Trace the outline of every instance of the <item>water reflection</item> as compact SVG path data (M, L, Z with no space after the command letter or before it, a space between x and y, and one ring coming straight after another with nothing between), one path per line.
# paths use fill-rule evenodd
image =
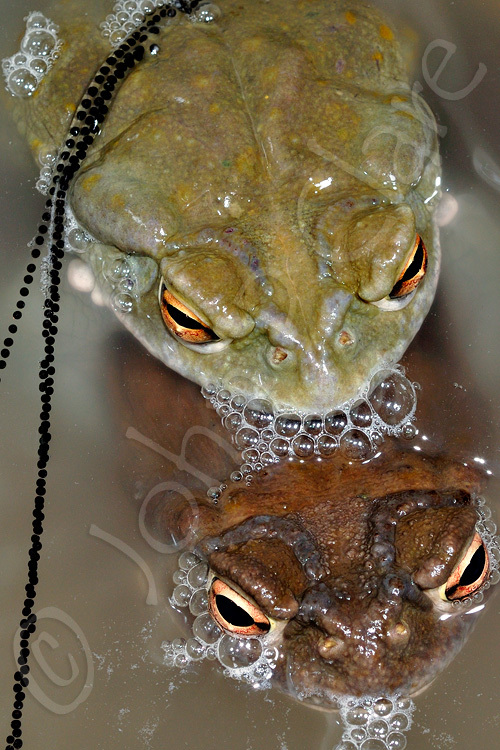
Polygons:
M256 688L276 686L305 704L323 708L341 708L346 725L343 748L370 741L375 750L386 737L368 733L384 729L374 708L382 697L401 701L424 690L459 652L500 575L496 564L500 557L490 513L480 496L486 477L480 465L428 450L415 451L412 441L387 438L383 449L369 462L353 461L339 450L333 457L311 463L279 462L256 473L251 484L228 479L239 459L214 411L208 410L197 388L145 355L132 341L123 338L117 359L117 412L123 424L134 425L134 445L127 444L127 465L133 485L144 484L145 469L160 483L140 503L147 533L159 544L176 542L183 550L172 588L171 605L183 615L185 636L164 644L165 666L183 669L204 659L220 664L227 674ZM404 747L402 732L411 725L410 703L406 722L387 747ZM224 487L217 498L207 496L206 487L216 479ZM148 444L150 465L145 465L143 448ZM169 392L181 396L176 402L164 398ZM355 706L358 718L348 723Z

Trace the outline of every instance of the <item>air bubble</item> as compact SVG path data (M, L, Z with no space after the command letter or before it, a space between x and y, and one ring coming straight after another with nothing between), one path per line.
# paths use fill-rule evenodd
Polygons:
M275 460L273 456L268 452L263 452L261 455L261 460L264 465L268 465L273 464Z
M248 449L243 452L242 456L244 461L250 463L255 463L259 458L259 454L257 450L253 449Z
M393 730L403 731L408 728L409 722L408 718L405 714L401 713L397 713L391 718L390 725Z
M232 398L231 404L232 408L236 411L241 411L245 405L246 403L246 399L243 395L239 394L238 394Z
M274 424L275 430L279 435L286 437L292 437L300 431L302 424L301 418L295 414L284 414L277 417Z
M218 645L218 658L222 665L231 669L248 667L256 662L259 658L262 652L262 646L259 640L255 638L237 638L226 634L221 639Z
M195 589L200 588L206 583L208 575L208 567L205 562L201 562L189 569L187 577L188 582L191 587Z
M230 477L231 481L235 482L239 482L243 479L243 475L241 471L233 471L230 475Z
M174 663L176 667L181 668L186 666L188 662L187 656L185 654L181 653L176 656L174 660Z
M119 44L121 42L125 39L126 35L126 34L125 30L116 30L112 32L111 32L109 37L112 44L115 45Z
M325 418L325 430L330 434L335 436L339 436L343 432L347 425L347 416L343 411L339 410L335 410L328 413Z
M371 426L373 419L371 410L367 402L363 400L359 400L351 407L350 414L350 418L353 425L357 427L366 429Z
M295 454L299 457L306 458L312 456L314 452L314 442L312 438L306 435L300 435L294 439L292 443L292 448Z
M369 734L374 737L383 738L389 733L389 727L387 722L383 719L379 719L370 722L368 729Z
M216 21L221 17L222 13L218 5L208 2L200 5L189 18L194 22L201 23L212 23Z
M188 586L184 584L180 584L174 588L172 595L172 600L174 604L180 607L185 607L188 603L191 596L191 591Z
M417 431L416 427L412 424L405 424L402 430L402 433L403 437L409 440L413 439L416 435Z
M202 658L205 654L205 646L198 640L194 638L190 638L187 642L186 646L186 650L187 654L190 658L194 660L198 660Z
M176 585L177 584L185 583L187 578L186 573L184 570L176 570L173 575L173 581Z
M373 711L379 716L383 717L389 715L393 709L393 705L392 701L387 698L381 698L376 701L373 705Z
M384 741L374 738L369 738L362 742L359 750L387 750L387 747Z
M386 740L386 747L390 750L404 750L407 746L407 739L403 734L396 732L389 734Z
M205 590L198 590L192 594L189 604L189 609L192 614L196 616L208 611L208 599L207 594Z
M200 558L192 552L183 552L179 557L178 561L178 565L181 570L188 570L200 562Z
M368 721L370 717L369 712L365 708L357 706L348 711L346 715L346 719L347 723L352 725L359 726L365 725Z
M239 430L236 435L235 441L238 448L242 449L248 448L257 444L259 439L258 433L255 429L244 427Z
M215 486L210 488L209 488L206 493L208 498L215 500L219 498L221 494L220 488Z
M321 456L326 457L331 456L336 450L338 446L337 442L333 436L327 435L322 435L318 440L318 451Z
M72 228L67 235L67 242L72 249L77 252L82 252L86 251L91 243L89 239L83 230L76 228Z
M220 391L219 390L218 397L217 395L219 401L224 402L229 402L231 398L231 394L228 390L224 389Z
M350 735L351 733L351 738L357 742L360 742L365 739L367 734L365 729L364 728L360 726L356 726L351 730Z
M274 418L272 405L269 401L262 399L253 399L247 403L243 413L245 418L249 424L258 429L262 429L272 424Z
M371 449L370 441L366 434L359 430L349 430L340 438L340 446L341 448L349 458L361 460L367 457Z
M270 429L264 429L261 434L261 439L268 442L272 440L275 436L274 430Z
M304 431L310 435L316 436L322 432L323 426L323 421L321 415L307 415L304 420Z
M227 404L223 404L216 408L217 413L221 418L225 418L231 411L231 407Z
M7 80L7 85L12 94L24 98L32 95L36 90L38 83L36 76L26 68L21 68L11 73Z
M270 446L271 451L278 457L283 457L287 455L289 450L289 442L282 438L277 438L273 440Z
M129 294L125 292L120 292L113 295L112 300L112 305L115 311L123 313L128 313L132 312L134 304L134 298Z
M416 404L416 396L412 383L398 371L382 370L374 376L370 385L369 400L374 410L386 425L393 426L399 425L411 416Z
M212 644L216 642L220 636L221 632L213 620L210 614L207 612L198 616L193 623L193 632L194 636L204 643L208 644Z
M21 49L27 54L45 57L49 56L55 46L56 42L54 36L47 31L42 29L38 30L33 30L26 34L21 44Z
M47 64L44 59L38 58L33 58L30 63L30 67L40 78L46 73L48 68Z
M47 20L43 14L38 12L32 12L29 17L29 28L45 28L47 24Z
M203 386L201 390L202 394L205 398L209 399L216 394L217 390L217 386L213 383L209 383L207 386Z

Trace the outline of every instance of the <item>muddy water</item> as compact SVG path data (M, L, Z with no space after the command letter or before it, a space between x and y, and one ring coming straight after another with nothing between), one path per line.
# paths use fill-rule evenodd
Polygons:
M147 490L158 482L157 466L145 449L140 463L131 468L121 449L127 425L116 362L127 362L127 346L112 336L118 328L109 311L92 304L87 293L64 293L57 345L57 370L52 425L53 438L37 604L40 623L33 644L31 693L27 698L22 728L26 748L164 749L176 747L242 750L278 748L332 750L342 734L337 718L304 708L276 692L254 692L225 678L209 663L183 676L161 665L161 641L181 634L181 623L171 616L166 600L175 559L156 551L140 533L129 473ZM420 439L443 444L492 472L487 494L493 505L499 495L499 418L500 222L499 215L500 161L497 46L500 12L496 2L394 1L382 3L415 27L421 38L415 76L443 126L444 183L449 192L447 224L442 230L443 270L439 300L406 359L409 370L422 383ZM34 289L1 390L2 522L0 528L1 594L0 701L7 731L15 663L13 644L22 605L31 522L38 415L37 363L41 356L40 317L41 298ZM500 597L493 598L465 649L418 701L408 746L414 750L485 748L496 746L500 716L498 637ZM27 257L26 245L39 221L43 200L33 189L37 174L26 148L7 116L1 121L3 164L0 189L2 280L0 315L6 329ZM12 54L31 3L19 0L15 5L2 1L1 57ZM420 63L428 44L436 39L456 44L456 53L437 82L430 80L445 51L428 52L427 83ZM487 72L475 90L462 95L481 63ZM130 557L130 549L141 557L153 577L152 582ZM112 3L103 3L103 18ZM453 421L451 436L444 428Z

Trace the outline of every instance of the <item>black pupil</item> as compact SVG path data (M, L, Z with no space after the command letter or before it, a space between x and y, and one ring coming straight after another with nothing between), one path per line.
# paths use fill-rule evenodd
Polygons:
M424 253L422 240L420 239L419 243L414 255L413 259L401 278L397 282L390 293L389 297L397 297L404 283L413 279L418 274L422 267L424 260Z
M192 330L205 329L203 325L189 316L182 312L174 306L167 303L167 310L171 318L179 325L185 328Z
M459 586L469 586L479 579L484 569L486 559L484 546L482 545L477 548L470 561L463 573L460 579Z
M242 608L236 604L229 598L223 595L219 594L215 597L217 607L220 614L227 622L236 627L248 627L254 624L254 619Z
M423 251L422 240L420 240L412 261L399 281L403 282L411 280L420 270L422 266L424 257Z

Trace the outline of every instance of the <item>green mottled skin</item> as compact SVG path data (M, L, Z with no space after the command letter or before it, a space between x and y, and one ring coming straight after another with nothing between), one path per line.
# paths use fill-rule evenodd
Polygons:
M439 264L438 242L432 219L439 165L434 120L422 101L411 92L397 33L373 8L356 0L262 1L220 0L221 17L216 24L194 23L180 13L158 36L160 51L137 66L120 89L101 131L71 188L71 206L80 223L97 241L87 256L103 289L110 293L102 266L120 254L133 254L142 292L138 306L122 320L150 351L175 370L202 384L215 381L250 395L268 396L277 406L321 410L355 396L382 364L398 360L419 328L434 296ZM34 98L17 104L17 117L35 151L61 145L75 107L93 73L110 49L97 27L111 8L103 2L70 0L49 11L65 43L61 56ZM224 350L206 354L186 348L169 334L162 321L157 298L161 273L177 296L209 323L219 337L232 340ZM389 312L373 304L390 294L419 232L430 254L427 275L405 308Z

